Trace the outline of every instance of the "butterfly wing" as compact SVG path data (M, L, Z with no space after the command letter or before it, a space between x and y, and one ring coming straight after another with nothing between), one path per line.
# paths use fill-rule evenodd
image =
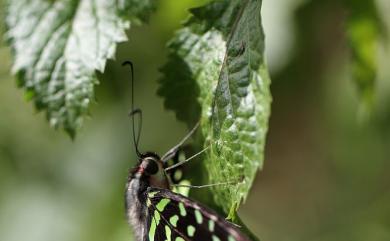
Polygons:
M146 236L143 240L152 241L191 241L195 240L202 241L250 241L245 235L240 232L238 228L233 225L208 208L182 195L171 192L170 190L157 188L148 188L146 195L148 209L147 228Z
M186 145L179 147L179 148L171 159L167 160L164 164L164 168L171 167L176 164L180 162L185 160L188 156L186 155L191 154L192 156L194 152L191 145ZM167 173L169 176L173 184L179 184L183 179L183 174L185 171L186 167L182 165L181 165L167 171Z

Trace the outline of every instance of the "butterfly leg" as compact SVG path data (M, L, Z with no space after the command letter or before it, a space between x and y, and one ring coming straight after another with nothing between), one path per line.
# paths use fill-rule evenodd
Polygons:
M200 121L198 121L189 133L176 145L163 155L162 159L161 157L163 163L167 162L169 159L173 158L181 146L193 135L199 126L200 125Z

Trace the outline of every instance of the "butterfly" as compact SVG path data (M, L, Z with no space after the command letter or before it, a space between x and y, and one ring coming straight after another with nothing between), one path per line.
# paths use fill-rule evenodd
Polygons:
M197 126L177 145L161 157L153 152L142 153L138 150L139 134L135 139L134 122L134 115L139 114L142 120L142 112L138 110L134 110L132 100L132 113L133 135L135 147L138 158L138 163L129 173L125 193L125 209L128 222L133 229L136 241L192 241L196 240L201 241L250 241L250 239L240 231L238 227L227 221L221 216L214 211L194 200L172 191L170 179L167 170L172 170L177 166L182 164L187 161L181 162L167 168L168 159L170 160L175 156L182 145L195 131ZM133 79L133 66L131 62L125 62L125 64L130 64L132 71L132 81Z

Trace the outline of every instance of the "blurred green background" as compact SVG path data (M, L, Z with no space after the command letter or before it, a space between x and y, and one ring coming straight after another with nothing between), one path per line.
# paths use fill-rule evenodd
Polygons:
M348 48L344 33L345 11L337 1L265 0L263 10L267 57L271 72L273 100L264 170L259 173L246 203L240 209L242 219L263 241L346 241L390 241L390 67L390 49L383 46L379 51L379 70L376 89L376 100L371 117L364 122L358 121L359 103L356 88L349 74L350 64ZM73 143L64 132L51 130L42 113L36 113L31 104L24 100L23 91L16 88L15 79L10 73L11 63L10 49L2 42L0 50L0 241L83 241L132 240L131 232L126 223L124 212L123 195L128 169L135 164L135 156L131 140L130 122L127 116L130 106L130 85L128 79L128 70L121 67L122 60L131 59L136 65L136 105L143 109L144 115L141 150L153 150L161 154L175 144L186 132L185 124L176 121L173 112L164 110L162 98L156 97L158 69L165 62L166 54L165 44L187 16L186 9L207 2L196 0L163 0L148 25L131 28L128 42L119 45L116 61L109 61L104 74L99 74L100 84L96 89L96 101L82 130ZM379 9L390 33L390 0L377 0ZM3 17L3 5L0 10Z

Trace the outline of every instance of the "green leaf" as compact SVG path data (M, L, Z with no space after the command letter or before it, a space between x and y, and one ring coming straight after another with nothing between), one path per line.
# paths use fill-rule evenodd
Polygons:
M63 127L72 137L81 125L91 103L94 99L94 85L98 82L94 70L104 71L107 59L114 57L117 43L128 40L124 31L130 27L130 20L144 20L154 6L150 1L128 1L122 0L118 1L100 0L58 0L54 1L42 0L16 0L8 2L6 19L7 29L6 37L12 48L14 57L13 72L17 73L19 86L25 88L28 97L34 100L38 110L46 110L47 118L53 127ZM132 11L128 10L130 2L133 6Z
M264 38L261 19L261 0L242 1L238 0L229 1L225 0L213 2L205 6L191 11L193 15L187 22L184 28L178 31L173 39L169 44L169 57L168 62L162 69L164 76L160 81L159 94L165 97L165 107L174 110L179 120L185 121L190 125L200 119L202 132L205 139L204 148L211 145L204 161L207 167L210 183L215 183L231 181L236 184L218 186L214 188L213 195L217 204L232 218L242 200L246 198L257 171L263 164L264 148L270 110L271 95L269 89L270 81L264 59Z
M361 102L361 106L360 110L363 118L365 118L372 108L374 100L374 93L375 85L378 69L378 65L377 61L381 37L385 37L385 32L379 14L377 10L375 1L355 0L346 0L346 7L350 10L347 21L347 33L352 55L351 71L353 80L356 84Z

